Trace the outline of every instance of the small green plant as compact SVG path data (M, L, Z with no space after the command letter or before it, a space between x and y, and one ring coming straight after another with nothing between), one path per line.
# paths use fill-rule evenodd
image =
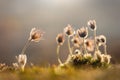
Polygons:
M93 30L93 38L88 38L88 29L87 27L83 27L79 29L76 30L76 31L70 26L72 25L68 25L67 28L66 26L63 33L57 35L56 40L58 44L59 47L57 47L58 60L60 64L60 66L64 66L79 67L84 66L88 65L86 66L99 67L108 67L110 63L111 56L107 54L106 43L106 37L103 35L101 35L97 36L96 33L97 29L96 22L95 20L91 20L89 21L88 22L88 27L89 27L92 32ZM59 50L58 48L63 45L65 40L65 36L67 36L68 40L68 47L70 55L69 53L67 60L63 63L61 61L59 57ZM104 47L104 51L100 50L99 47L102 46ZM71 43L72 41L73 45L71 48ZM70 43L70 38L71 40L71 41Z

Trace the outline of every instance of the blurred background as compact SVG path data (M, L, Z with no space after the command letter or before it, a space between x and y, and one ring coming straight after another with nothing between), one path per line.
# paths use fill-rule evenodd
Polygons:
M119 59L120 54L119 50L120 50L120 6L120 0L0 0L0 63L6 62L4 63L10 64L16 61L15 56L19 55L29 36L29 34L31 30L31 28L35 27L44 31L45 31L44 38L44 40L43 40L38 43L36 43L32 42L30 46L27 49L25 53L27 54L28 58L28 63L33 62L31 63L38 64L45 64L43 63L57 64L56 52L56 48L57 44L55 39L57 34L62 32L63 28L67 26L67 24L71 24L74 28L75 29L79 28L83 26L87 26L87 21L91 19L95 19L97 21L97 25L98 29L97 34L104 34L107 38L107 43L108 53L113 56L112 61L114 63L119 63L120 61L120 57ZM67 44L65 43L62 47L60 52L60 56L63 61L67 58L68 52Z

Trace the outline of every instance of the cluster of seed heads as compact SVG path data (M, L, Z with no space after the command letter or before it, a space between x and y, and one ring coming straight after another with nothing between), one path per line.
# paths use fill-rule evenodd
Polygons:
M96 22L95 20L91 20L87 22L88 27L83 27L80 28L76 30L69 24L64 28L63 32L58 34L56 38L56 41L58 45L57 48L57 55L58 61L61 66L67 65L80 66L84 64L95 66L102 66L110 63L111 56L107 54L106 45L106 37L103 35L96 36L96 31L97 29ZM22 50L21 55L20 53L17 57L16 55L17 62L12 64L15 70L19 69L23 71L24 71L25 66L27 62L27 54L26 56L25 52L27 48L30 44L32 42L38 42L43 39L43 36L44 32L35 28L32 28L30 34L30 35L25 45ZM60 48L64 43L66 40L66 36L67 38L69 53L67 60L63 63L59 57L59 54ZM6 64L0 64L0 71L1 71L5 70L9 68ZM92 31L93 31L93 36L92 38L88 38L88 28ZM101 46L105 47L103 52L98 48ZM72 42L72 46L71 44ZM12 69L11 67L10 69Z
M106 45L106 37L104 35L100 35L96 36L96 32L97 28L96 21L94 20L89 20L87 24L87 27L82 27L76 30L75 31L69 23L67 26L68 27L65 27L63 32L57 35L56 40L58 44L57 49L57 53L58 61L60 65L70 65L68 64L78 65L87 64L94 65L99 66L97 65L103 66L103 64L107 64L106 65L110 63L111 56L107 54ZM60 45L61 47L64 43L66 39L65 39L67 36L69 53L67 60L63 63L59 57L59 53ZM89 34L88 31L89 31L88 28L92 31L93 31L93 36L89 38L88 35ZM98 48L101 46L105 47L104 48L104 51L102 51ZM72 42L72 46L71 44Z

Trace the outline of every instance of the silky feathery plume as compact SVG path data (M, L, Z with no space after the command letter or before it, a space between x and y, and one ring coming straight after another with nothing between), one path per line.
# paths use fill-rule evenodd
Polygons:
M21 54L18 56L16 56L16 58L18 62L18 64L22 71L24 71L25 66L27 62L27 56L25 54Z
M59 55L60 46L63 45L64 41L65 41L65 37L63 33L61 33L57 35L56 39L57 45L58 43L57 50L57 55L59 64L62 65L62 61L60 60Z
M63 45L64 41L65 41L65 37L63 33L61 33L57 35L56 40L57 44L59 45Z
M31 30L29 40L36 42L39 42L43 37L44 32L41 31L35 28L31 28L33 29Z
M84 51L83 49L84 53L83 51L84 54L87 53L85 43L85 38L87 38L88 34L88 28L86 27L87 28L83 27L77 30L77 34L78 34L80 38L83 38L83 45Z
M97 29L96 22L95 20L89 20L87 25L88 25L89 28L94 31L95 30Z
M88 34L88 28L87 27L83 27L77 30L77 34L82 38L87 38Z
M89 51L93 51L94 49L94 40L90 39L86 39L85 42L86 49Z
M72 25L68 24L67 27L64 28L64 32L66 35L66 36L70 37L74 35L75 31L74 30L71 26Z

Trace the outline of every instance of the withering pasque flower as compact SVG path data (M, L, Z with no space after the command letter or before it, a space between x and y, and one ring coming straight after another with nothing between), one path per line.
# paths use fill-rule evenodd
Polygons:
M61 33L57 35L56 40L59 45L63 45L64 41L65 41L65 37L63 33Z
M82 38L86 38L88 35L88 28L87 27L83 27L77 30L77 34Z
M64 32L68 37L73 36L75 31L74 30L71 26L72 25L68 24L67 27L64 28Z
M94 40L90 39L86 39L85 41L86 49L89 51L93 51L94 49Z
M94 20L89 20L88 23L88 27L92 30L96 30L97 26L96 25L96 21Z
M24 68L26 64L27 60L27 56L25 54L21 54L18 56L16 56L16 58L18 62L19 67L23 70L21 71L24 71Z
M44 32L41 31L35 28L31 28L33 29L31 30L29 40L33 41L38 42L42 39Z

